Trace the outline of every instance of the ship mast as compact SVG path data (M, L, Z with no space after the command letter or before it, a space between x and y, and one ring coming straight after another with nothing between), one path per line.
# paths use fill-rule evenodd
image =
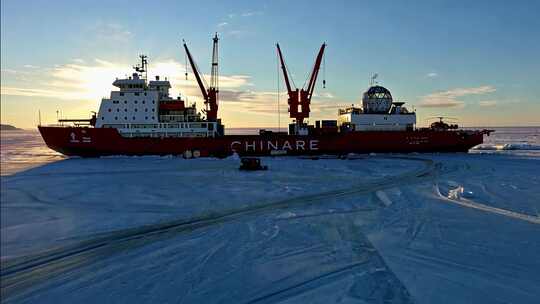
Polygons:
M210 86L207 85L202 74L199 70L189 50L185 41L184 41L183 45L185 50L191 67L197 81L199 87L203 96L205 105L206 107L205 111L208 121L217 121L218 103L218 87L219 83L218 62L218 39L217 32L213 38L213 50L211 72Z
M144 79L147 79L148 65L147 56L142 54L140 55L139 55L141 62L140 64L133 67ZM143 74L144 72L144 76Z

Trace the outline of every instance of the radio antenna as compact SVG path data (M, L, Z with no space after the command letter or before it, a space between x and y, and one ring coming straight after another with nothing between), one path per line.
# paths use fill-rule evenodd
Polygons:
M375 73L371 76L370 81L370 86L374 86L373 85L378 83L374 80L379 76L377 75L379 74Z
M144 78L147 79L147 75L148 65L147 56L142 54L139 56L141 60L141 64L138 65L133 67L136 71L136 72L140 73L141 77L143 77L143 72L144 74Z

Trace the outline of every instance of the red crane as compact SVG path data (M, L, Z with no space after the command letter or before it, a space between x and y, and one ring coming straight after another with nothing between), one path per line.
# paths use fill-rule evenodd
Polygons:
M276 44L279 57L289 98L288 100L290 117L291 118L295 119L297 124L302 124L304 119L309 117L310 107L310 103L322 60L326 44L323 43L317 56L306 87L305 86L301 89L296 88L293 90L289 81L289 76L279 44Z
M217 121L218 106L219 80L218 82L219 77L218 62L218 39L217 32L213 38L213 48L211 72L211 77L210 86L207 85L205 80L199 70L184 40L183 45L190 63L191 67L196 79L203 96L206 107L205 111L208 121Z

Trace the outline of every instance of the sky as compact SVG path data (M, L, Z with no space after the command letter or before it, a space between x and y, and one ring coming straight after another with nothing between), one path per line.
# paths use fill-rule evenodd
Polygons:
M202 97L190 69L186 69L185 55L180 42L185 39L199 67L209 81L212 34L219 34L220 98L219 115L227 127L285 127L289 121L286 95L276 56L275 43L279 42L295 85L302 86L308 76L318 50L323 42L328 43L312 102L311 122L317 119L337 119L337 109L353 104L360 105L362 93L369 87L370 77L377 72L379 84L388 88L396 101L404 101L418 113L418 125L428 125L430 116L454 116L462 126L517 126L540 125L540 17L540 1L459 0L375 1L145 1L36 1L1 0L1 122L24 128L36 128L40 111L43 124L54 123L57 117L85 118L98 109L101 99L109 95L115 78L131 74L140 54L149 56L149 76L160 75L171 80L173 94L182 96L202 107ZM323 77L327 88L322 87Z

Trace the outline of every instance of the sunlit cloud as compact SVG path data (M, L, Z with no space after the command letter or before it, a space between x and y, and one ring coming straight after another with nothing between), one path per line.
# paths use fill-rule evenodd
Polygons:
M313 94L315 98L316 97L320 98L333 99L335 96L330 92L326 92L328 91L320 93L315 93Z
M229 19L233 19L239 16L240 17L250 17L259 15L263 15L265 13L262 11L244 11L246 12L238 13L231 13L227 15Z
M237 112L248 112L266 115L271 114L277 114L278 105L277 107L278 96L277 92L242 90L225 90L220 92L220 98L222 103L227 107L233 106ZM281 109L281 113L286 113L287 109ZM281 95L279 99L284 100L284 95Z
M2 69L0 70L2 73L13 74L17 74L18 72L17 70L11 69Z
M36 73L34 78L9 86L2 84L1 91L2 95L55 98L65 100L98 102L104 97L108 97L111 90L117 90L111 83L117 78L122 78L131 75L130 65L112 62L96 58L92 63L85 63L81 61L60 65L47 69L43 69L41 74ZM276 101L275 93L254 91L250 89L253 85L250 81L252 77L245 75L220 75L219 81L221 102L225 104L234 104L235 109L242 112L247 111L263 113L267 111L267 105ZM202 105L202 95L200 89L190 68L186 69L185 65L171 59L151 62L148 75L149 79L154 79L158 75L171 81L171 96L182 95L189 103L196 102ZM210 75L204 73L202 77L209 83ZM14 70L2 71L16 75L18 71Z
M90 31L94 34L97 39L102 40L113 42L124 43L128 41L132 38L133 34L122 25L115 23L109 23L100 21L90 27Z
M91 61L72 60L68 63L33 71L32 78L9 85L2 84L1 95L24 96L37 98L42 97L79 102L97 106L102 98L108 97L111 90L117 90L111 83L117 78L122 78L132 75L131 64L113 62L101 59L95 59ZM220 75L219 85L220 114L236 116L245 113L247 117L257 114L265 116L276 116L280 111L283 120L288 116L287 92L281 91L279 95L276 91L260 91L254 90L250 75ZM175 97L180 95L190 104L195 102L199 108L203 107L203 99L200 89L190 68L173 59L150 62L148 76L149 80L154 79L156 75L171 82L171 96ZM326 91L314 94L311 108L313 115L335 115L337 107L348 102L339 103L331 92ZM209 83L211 75L203 74L203 78ZM97 109L88 107L88 112Z
M229 18L230 23L226 21L217 24L217 28L233 27L232 28L224 32L225 36L236 38L240 38L254 34L252 31L236 29L235 23L237 23L233 19L240 20L237 18L247 18L262 15L265 13L262 11L245 11L240 13L231 13L226 16Z
M495 100L484 100L479 102L479 105L483 107L492 107L497 105L497 101Z
M47 97L58 97L58 96L63 93L48 90L38 89L30 89L14 87L6 86L2 86L1 89L1 94L3 95L22 96L28 96L32 97L34 96Z
M432 72L431 72L427 74L426 77L431 78L433 78L438 77L438 73Z
M249 32L242 30L229 30L231 31L227 31L226 34L227 36L231 36L235 38L239 38L246 35Z
M494 92L497 90L492 86L479 86L481 87L463 88L458 88L446 91L440 92L436 92L422 97L418 106L425 107L455 108L460 108L464 107L464 101L460 100L459 97L464 97L470 95L482 95Z
M280 92L280 93L269 91L235 90L222 90L220 93L220 99L227 107L234 105L236 110L240 112L248 112L266 115L277 115L278 111L283 117L288 116L288 96L286 92ZM338 108L342 108L350 104L349 102L334 100L333 94L329 93L322 96L314 94L311 104L311 113L319 117L335 117Z
M70 63L56 66L51 69L44 70L42 76L48 75L48 77L40 77L45 80L29 83L23 83L18 87L2 87L2 94L25 96L37 96L41 94L48 97L55 97L63 99L86 100L98 99L108 95L111 90L116 89L111 85L115 79L125 77L132 74L129 70L129 65L110 62L105 60L95 59L93 64ZM151 80L156 75L168 78L172 82L174 94L178 94L181 89L198 88L193 74L189 68L187 80L185 75L186 67L173 59L151 63L149 74ZM251 85L249 76L243 75L222 75L220 79L220 88L235 88ZM17 74L16 69L2 72ZM210 75L202 74L205 79L210 80Z
M242 17L250 17L258 15L262 15L264 13L261 11L248 11L241 14Z

